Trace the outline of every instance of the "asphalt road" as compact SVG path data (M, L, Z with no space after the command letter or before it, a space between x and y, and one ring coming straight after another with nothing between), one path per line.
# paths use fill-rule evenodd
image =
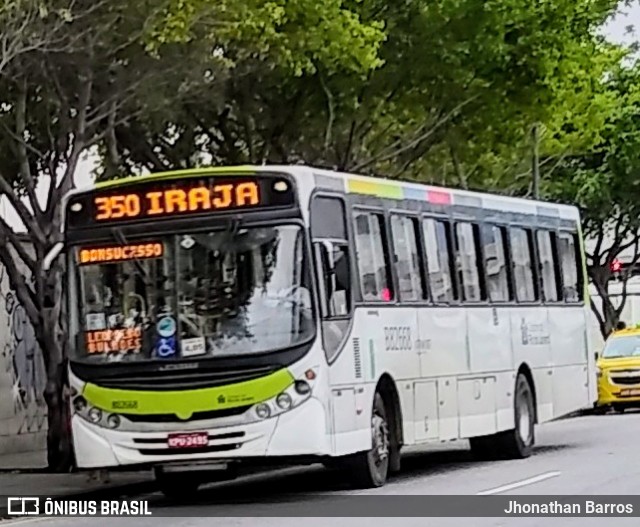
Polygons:
M627 413L623 415L586 416L549 423L537 428L537 447L533 456L525 460L490 462L477 462L472 459L466 442L447 443L409 452L403 459L403 471L382 488L362 491L350 490L338 474L317 466L289 469L204 487L189 503L171 503L158 494L138 497L150 500L156 511L156 516L144 518L91 518L91 527L117 527L124 525L139 527L207 527L211 526L246 527L262 526L295 527L303 523L305 527L370 527L374 525L454 527L471 524L475 527L520 526L531 527L554 525L563 526L606 525L637 526L640 522L638 518L332 518L256 517L265 514L276 516L286 510L298 510L303 514L313 514L314 503L329 497L355 495L381 496L376 502L393 505L393 499L381 498L396 495L531 495L640 495L640 413ZM39 518L31 520L18 520L14 524L36 524L40 527L64 527L86 525L87 518ZM237 499L252 500L256 496L269 503L253 504L249 501L242 505L234 504ZM465 501L459 497L461 510ZM173 517L160 517L161 512Z

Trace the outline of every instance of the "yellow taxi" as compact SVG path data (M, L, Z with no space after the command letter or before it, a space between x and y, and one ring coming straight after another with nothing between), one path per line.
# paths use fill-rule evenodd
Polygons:
M609 336L602 352L598 354L597 363L598 389L598 399L596 405L599 409L611 408L619 412L624 412L625 408L640 407L640 325L616 331Z

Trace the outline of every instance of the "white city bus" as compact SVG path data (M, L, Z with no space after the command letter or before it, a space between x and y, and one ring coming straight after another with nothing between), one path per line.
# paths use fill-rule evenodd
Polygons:
M251 166L180 171L122 180L72 192L65 199L65 251L69 273L70 380L73 394L73 438L79 467L152 466L165 493L192 493L203 480L194 469L205 471L268 460L345 466L357 486L381 486L400 466L401 446L469 438L472 450L484 458L527 457L534 443L534 425L592 405L596 395L594 358L588 347L588 296L579 213L572 207L294 166Z

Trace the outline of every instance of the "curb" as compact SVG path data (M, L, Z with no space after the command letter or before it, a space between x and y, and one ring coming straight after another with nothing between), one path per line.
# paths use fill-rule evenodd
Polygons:
M83 491L64 494L56 496L50 496L51 498L60 500L87 499L99 499L104 500L120 498L128 496L133 496L158 491L157 482L150 480L147 481L110 486L111 487ZM10 515L6 506L3 504L0 508L0 521L20 518L24 519L23 516Z

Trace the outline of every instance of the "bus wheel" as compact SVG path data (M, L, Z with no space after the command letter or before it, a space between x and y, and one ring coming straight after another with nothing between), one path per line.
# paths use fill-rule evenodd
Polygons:
M623 405L615 405L614 403L613 408L616 413L624 413L626 409Z
M165 474L161 472L156 472L156 479L160 492L167 498L173 500L185 500L194 497L198 490L201 484L200 479L181 474Z
M525 458L530 456L532 452L535 439L534 429L535 421L535 413L533 391L525 375L521 374L517 376L514 403L515 428L511 430L499 434L499 448L507 458Z
M389 472L390 456L390 423L382 396L377 392L374 399L373 411L371 423L372 447L369 451L355 454L349 464L351 478L356 486L362 488L380 487L385 484Z

